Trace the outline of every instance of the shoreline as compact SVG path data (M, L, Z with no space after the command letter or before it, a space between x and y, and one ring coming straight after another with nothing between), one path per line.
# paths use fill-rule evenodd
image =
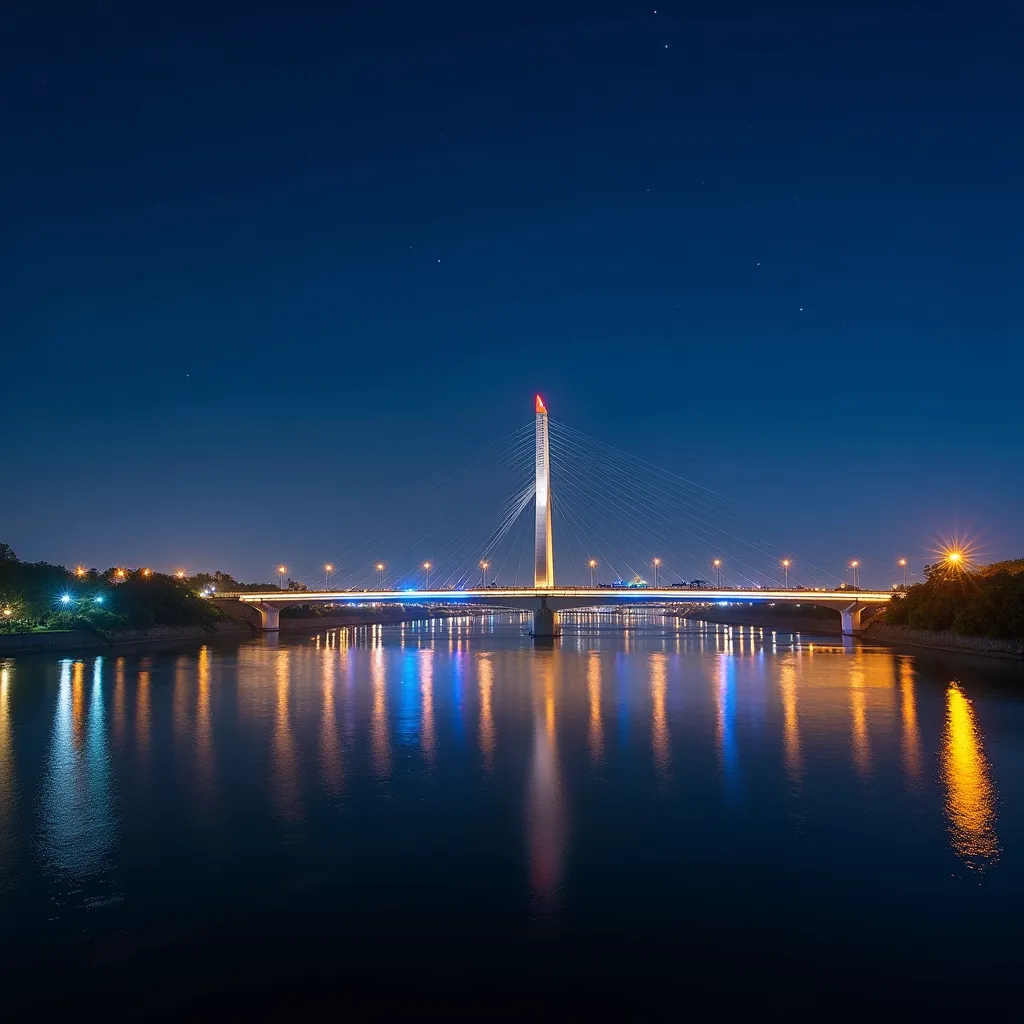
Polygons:
M200 626L157 626L146 629L125 629L111 631L108 636L86 630L47 631L0 634L0 658L8 656L80 650L95 650L231 638L252 638L285 634L314 633L319 630L395 624L427 618L450 618L454 614L446 610L434 610L428 614L410 615L365 614L353 613L315 618L281 619L281 630L265 633L244 619L228 618L211 627Z
M962 636L955 633L913 629L901 626L889 626L877 621L870 621L854 639L873 644L895 647L909 647L1018 662L1024 661L1024 640L997 640L984 637ZM841 629L838 621L834 623L829 619L794 616L779 617L775 619L757 614L756 610L713 611L708 608L703 614L698 611L671 613L675 618L739 626L752 626L786 632L818 633L833 636L841 636Z

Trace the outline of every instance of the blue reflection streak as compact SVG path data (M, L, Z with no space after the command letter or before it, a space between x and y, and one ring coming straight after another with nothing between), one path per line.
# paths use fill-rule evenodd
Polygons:
M418 746L420 740L420 728L422 704L422 695L420 691L420 662L416 650L408 649L401 654L401 668L395 725L396 734L400 742Z
M736 664L733 656L727 654L720 656L720 667L718 685L718 723L723 773L728 789L735 791L738 787L739 778L738 765L738 755L735 732L736 694Z
M453 689L454 705L453 713L455 735L460 743L465 743L465 731L463 717L463 699L464 679L466 668L466 652L459 646L452 655Z

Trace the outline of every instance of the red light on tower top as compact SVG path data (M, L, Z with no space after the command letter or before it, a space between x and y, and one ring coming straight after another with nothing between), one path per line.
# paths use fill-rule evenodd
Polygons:
M536 402L535 406L537 414L547 414L547 410L542 399L539 393L536 397Z

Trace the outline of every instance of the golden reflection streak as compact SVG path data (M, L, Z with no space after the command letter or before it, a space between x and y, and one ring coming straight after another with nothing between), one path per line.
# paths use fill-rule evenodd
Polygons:
M73 663L72 672L72 700L73 746L76 751L81 752L84 746L85 728L84 674L85 668L84 661L78 660Z
M665 654L655 653L650 658L652 709L652 743L656 770L664 778L668 778L670 770L670 757L669 738L666 714L667 660Z
M0 868L5 867L9 849L13 846L14 834L13 828L14 820L16 784L13 738L10 710L10 697L12 673L9 664L0 664L0 854L4 854L0 860Z
M435 741L435 731L433 697L433 652L428 650L420 652L419 657L421 685L421 747L425 758L432 763L434 759Z
M602 693L601 663L600 655L596 650L588 653L587 670L587 680L590 716L589 718L588 743L591 759L595 763L601 762L603 755L603 727L601 703Z
M477 659L477 669L480 704L479 725L479 739L485 769L489 771L493 766L495 743L495 732L492 709L493 665L489 654L481 652Z
M388 730L386 696L386 672L383 649L379 646L372 649L371 658L371 679L372 699L371 756L374 772L378 778L385 779L390 773L390 746Z
M333 649L321 653L322 661L322 693L323 701L320 749L321 774L324 785L330 792L336 795L340 793L343 787L343 772L339 731L336 714L335 699L337 659Z
M148 670L140 670L137 675L136 694L135 721L136 742L140 753L147 752L149 743L150 717L150 674Z
M290 650L286 648L277 651L275 673L277 697L273 743L274 766L273 787L279 812L286 821L297 821L301 816L301 796L294 736L291 728L289 707L290 693Z
M212 654L205 644L199 651L197 659L197 702L195 736L197 773L200 785L209 795L212 791L214 778L210 687Z
M954 680L947 689L947 716L942 757L942 773L947 792L946 809L951 845L968 866L978 870L997 862L1000 852L996 829L996 792L971 704Z
M793 656L780 663L780 687L783 709L783 731L785 768L790 785L795 791L801 787L803 762L802 761L797 702L797 674Z
M913 660L909 657L900 657L899 662L899 681L901 697L902 747L903 763L906 771L915 781L920 780L922 774L923 756L916 711Z
M544 721L543 728L538 716L535 720L534 747L527 796L527 819L531 880L535 896L546 910L553 910L561 879L566 843L566 809L556 743L556 719L553 657L545 657L538 666L543 675Z
M126 725L125 694L126 687L125 682L125 657L117 657L115 664L115 680L113 726L115 740L119 746L123 741Z
M174 681L172 703L172 726L175 743L187 744L189 739L188 679L190 672L189 659L183 655L175 658Z
M865 680L862 655L858 650L850 667L850 693L852 724L852 738L854 763L859 773L867 777L871 771L871 754L868 740Z

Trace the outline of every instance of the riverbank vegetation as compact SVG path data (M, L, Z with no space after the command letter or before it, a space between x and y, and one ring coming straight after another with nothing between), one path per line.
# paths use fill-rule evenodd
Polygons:
M893 600L884 614L883 623L933 631L947 631L962 635L1011 640L1024 638L1024 558L975 567L966 567L946 561L925 567L923 581L908 588L903 596Z
M101 571L79 567L72 569L43 562L30 563L19 560L8 545L0 543L0 633L84 629L102 633L121 628L144 629L156 626L198 625L212 627L224 617L216 606L199 596L194 580L157 573L147 568L131 569L117 567Z

